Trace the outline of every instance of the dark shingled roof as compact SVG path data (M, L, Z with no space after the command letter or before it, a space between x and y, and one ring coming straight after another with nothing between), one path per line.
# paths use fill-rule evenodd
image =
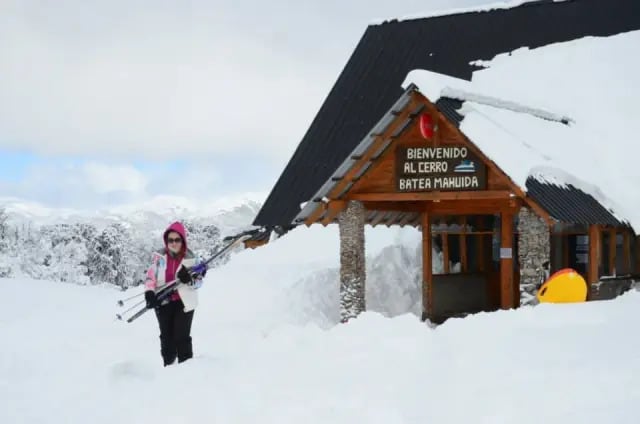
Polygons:
M577 0L561 2L544 0L524 4L519 7L403 21L395 21L369 26L253 223L269 227L277 225L288 226L300 210L300 204L309 200L380 118L402 94L401 84L410 70L423 69L469 80L476 67L469 63L476 60L489 60L499 53L509 52L524 46L534 48L589 36L607 36L640 29L640 0Z
M462 106L463 102L459 100L445 97L442 97L436 101L435 105L442 114L452 123L459 128L461 123L464 118L458 111Z
M595 224L615 226L626 226L627 224L617 219L610 210L607 209L593 197L572 185L561 186L542 182L534 178L529 177L526 182L527 194L531 198L549 213L551 217L561 222L567 223L584 224Z

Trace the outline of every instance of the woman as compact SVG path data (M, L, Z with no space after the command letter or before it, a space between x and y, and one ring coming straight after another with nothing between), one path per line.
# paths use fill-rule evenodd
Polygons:
M191 272L190 268L200 263L192 251L187 248L186 230L180 222L175 222L168 227L163 236L165 247L155 252L153 256L153 263L147 272L145 286L145 297L147 308L155 308L160 330L161 353L165 366L172 365L177 357L179 364L193 357L192 342L190 334L194 312L198 299L196 290L201 286L202 277L206 272L206 266L201 270L201 274ZM177 279L176 288L168 298L158 301L156 291L168 283L173 283Z

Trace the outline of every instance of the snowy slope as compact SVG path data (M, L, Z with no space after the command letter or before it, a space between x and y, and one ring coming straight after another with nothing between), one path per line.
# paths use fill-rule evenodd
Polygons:
M302 277L337 265L338 234L326 228L301 228L263 248L238 253L226 266L210 271L201 292L201 306L196 312L193 331L196 359L164 370L161 366L155 318L150 314L129 325L114 320L115 300L130 295L107 287L88 287L29 280L0 280L5 300L0 311L0 423L256 423L425 423L637 423L640 417L637 407L640 397L640 340L631 331L640 325L640 293L634 291L615 301L563 306L546 305L452 320L434 329L409 314L390 319L369 311L353 322L323 330L309 322L321 323L323 317L306 315L290 294ZM411 245L414 241L412 233L367 230L369 256L399 254L386 252L389 244ZM386 296L388 305L401 300L401 295L391 289ZM311 243L318 248L312 256L303 247ZM314 300L317 292L312 288L302 295ZM371 278L381 278L385 271L373 271Z
M116 222L131 224L141 229L155 229L163 227L169 222L177 219L206 222L218 226L225 234L245 227L252 222L265 196L264 193L245 193L209 200L201 199L197 201L177 196L159 196L136 203L117 206L111 208L96 210L85 210L62 208L52 208L35 202L22 199L6 197L0 197L0 208L6 211L12 223L31 223L35 225L40 225L86 223L94 225L100 228Z

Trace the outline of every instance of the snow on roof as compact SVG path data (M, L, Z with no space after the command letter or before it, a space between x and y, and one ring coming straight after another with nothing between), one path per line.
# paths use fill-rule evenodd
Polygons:
M640 42L640 30L605 38L590 37L531 50L525 48L497 56L487 64L488 68L476 71L470 82L439 76L427 71L411 71L403 86L413 83L434 102L444 94L458 94L465 99L461 113L465 116L460 129L524 190L527 177L532 176L561 184L571 184L592 195L605 206L611 208L619 218L627 221L640 232L640 190L636 187L640 179L640 119L636 116L640 108L640 58L635 53ZM570 118L569 125L538 117L540 111L553 111L554 116ZM492 99L509 99L509 102L492 102L481 96L468 96L463 93L489 93Z
M494 2L482 5L470 7L463 7L440 10L407 15L397 18L375 19L370 22L371 25L378 25L390 21L403 21L429 18L445 16L468 13L487 12L500 9L508 9L520 6L526 3L538 2L540 0L510 0L508 1ZM554 2L569 1L567 0L554 0Z
M492 106L497 108L510 110L514 112L525 113L539 118L562 123L567 124L573 121L569 117L545 110L519 104L515 102L497 98L490 96L458 90L447 87L441 91L441 97L446 97L466 102L470 102Z

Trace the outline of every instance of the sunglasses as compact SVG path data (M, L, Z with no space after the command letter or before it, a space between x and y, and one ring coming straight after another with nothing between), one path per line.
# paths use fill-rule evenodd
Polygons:
M181 243L182 241L182 239L180 238L167 238L167 242L168 244L177 243Z

